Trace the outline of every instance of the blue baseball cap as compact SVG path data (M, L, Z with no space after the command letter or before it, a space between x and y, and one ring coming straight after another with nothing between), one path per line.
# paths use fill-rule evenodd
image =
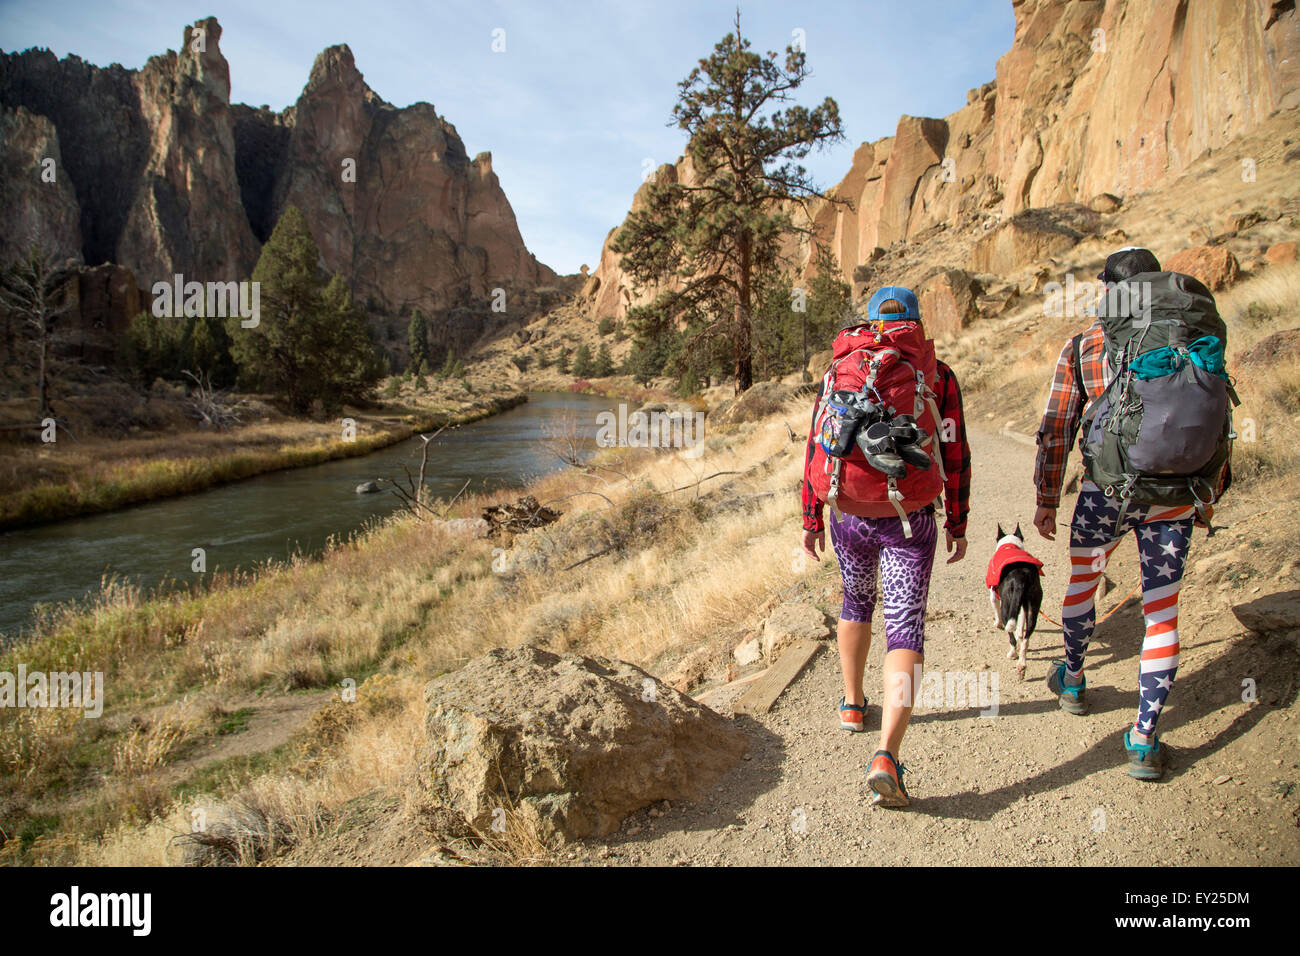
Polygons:
M886 286L874 293L868 303L867 314L868 321L892 321L905 320L920 321L919 303L914 292L906 287ZM881 305L892 298L904 306L905 312L881 315L879 311Z

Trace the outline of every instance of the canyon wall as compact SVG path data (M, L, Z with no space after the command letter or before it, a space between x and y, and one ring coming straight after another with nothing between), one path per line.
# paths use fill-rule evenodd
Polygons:
M487 152L470 159L454 127L425 102L398 109L368 88L346 45L322 51L296 104L282 112L230 103L230 73L220 49L221 25L210 17L184 29L180 50L153 57L139 70L89 65L74 55L58 61L47 49L0 54L0 211L7 228L0 236L0 259L7 261L35 243L92 268L106 262L131 271L142 289L178 273L201 282L248 278L276 221L290 203L301 208L321 250L323 267L347 277L355 299L374 315L400 317L419 307L431 316L435 342L463 351L500 318L489 311L491 289L506 288L510 313L557 276L528 252Z
M859 145L846 176L827 193L852 205L817 202L810 211L818 240L832 246L845 279L889 248L937 229L992 229L1025 209L1089 202L1103 193L1129 197L1178 174L1208 150L1220 150L1277 111L1300 107L1300 17L1292 0L1012 0L1017 23L1012 47L997 61L995 81L968 92L966 105L942 119L902 116L893 136ZM629 304L649 298L633 289L609 246L613 230L584 291L594 315L621 317ZM801 266L810 260L807 245L791 252ZM944 264L978 269L978 262Z

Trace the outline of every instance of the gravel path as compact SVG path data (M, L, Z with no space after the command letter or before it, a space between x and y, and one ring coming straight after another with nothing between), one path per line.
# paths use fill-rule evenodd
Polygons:
M1142 630L1140 602L1136 596L1096 631L1089 659L1090 715L1080 718L1061 712L1043 684L1049 661L1061 655L1060 628L1044 619L1031 641L1027 679L1018 682L1005 635L994 629L983 578L997 522L1030 524L1033 449L982 426L971 431L975 458L969 555L957 565L936 564L927 629L927 669L972 675L997 691L997 716L982 716L979 701L917 709L902 749L913 806L901 812L871 808L863 776L877 742L883 637L879 610L867 674L868 733L840 731L833 706L840 693L837 653L831 641L765 716L737 718L751 739L751 754L714 791L710 800L636 813L608 842L579 844L568 857L572 863L661 865L870 864L1300 864L1300 768L1295 699L1296 656L1292 645L1250 637L1232 617L1223 589L1198 593L1191 572L1180 618L1181 668L1159 731L1173 750L1173 767L1162 783L1146 784L1128 778L1121 737L1137 706L1136 680ZM1031 532L1027 547L1046 562L1044 610L1056 618L1068 568L1063 535L1052 545ZM1137 582L1136 549L1131 539L1119 548L1109 570L1116 589L1098 604L1104 613ZM838 610L838 579L832 564L816 578L827 609ZM1256 680L1258 701L1242 702L1242 679ZM1193 567L1206 537L1198 529L1191 558ZM1074 501L1067 497L1060 512L1068 517Z

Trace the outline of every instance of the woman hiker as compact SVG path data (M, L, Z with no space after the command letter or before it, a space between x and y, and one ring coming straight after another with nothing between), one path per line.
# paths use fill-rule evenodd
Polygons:
M869 300L867 322L844 329L836 336L833 364L822 384L807 448L803 489L803 549L817 561L825 546L823 507L831 497L830 532L842 576L843 604L837 631L844 692L839 704L840 726L856 732L865 728L864 672L871 641L871 618L877 602L877 572L882 579L886 643L879 745L866 776L876 806L899 807L909 804L899 754L921 672L924 647L924 617L937 540L935 501L943 493L948 564L965 556L971 466L959 387L951 368L934 358L933 343L926 338L915 293L902 287L884 287ZM845 437L856 427L856 438Z

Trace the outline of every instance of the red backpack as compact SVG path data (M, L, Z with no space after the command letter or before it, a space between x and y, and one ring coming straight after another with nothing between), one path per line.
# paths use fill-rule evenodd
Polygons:
M926 338L919 323L897 319L886 323L859 324L839 332L834 341L832 362L824 377L810 437L812 452L805 465L805 476L816 496L836 510L871 518L896 515L902 520L905 537L912 537L908 514L937 500L945 482L941 456L942 420L936 403L938 378L933 342ZM856 444L845 458L828 456L821 440L830 413L831 395L838 390L863 391L873 392L879 404L893 408L895 414L911 414L929 437L925 445L936 467L921 469L909 465L906 476L897 480L872 467Z

